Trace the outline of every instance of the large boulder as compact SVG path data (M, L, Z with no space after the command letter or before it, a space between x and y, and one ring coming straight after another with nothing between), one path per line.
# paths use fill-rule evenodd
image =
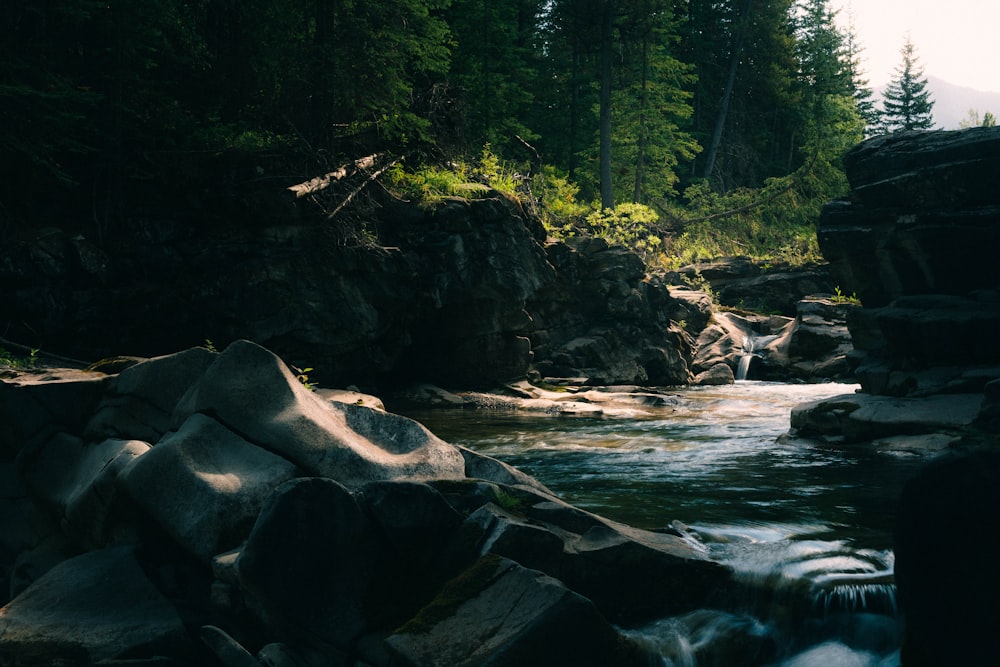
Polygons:
M175 541L189 552L207 563L214 555L238 546L247 536L265 501L276 487L300 473L292 462L248 442L208 416L198 413L188 418L177 431L167 435L148 451L132 460L119 475L121 485L134 500L135 504L153 518Z
M852 187L850 200L834 202L823 208L818 231L819 242L834 277L847 293L856 293L864 305L847 320L857 350L858 378L867 392L901 395L953 390L946 386L971 366L995 366L1000 360L992 332L1000 322L1000 269L992 255L1000 240L1000 194L990 179L999 166L1000 128L974 128L961 131L893 134L864 142L845 156L845 168Z
M179 659L193 659L196 653L178 611L149 580L131 548L120 547L86 553L56 566L0 611L0 665L92 665L102 661L141 655L172 655Z
M625 643L602 617L590 601L570 590L558 580L525 568L510 560L493 557L484 557L449 583L436 598L411 621L392 634L386 641L402 665L421 665L447 667L506 666L512 667L529 664L618 665L648 665L651 657L642 655L637 646Z
M349 485L358 485L374 479L457 477L464 476L464 460L457 451L416 422L363 406L324 401L304 386L278 357L256 344L237 340L208 368L201 379L178 403L174 413L176 421L182 422L195 413L206 413L257 446L282 456L310 474L330 477Z

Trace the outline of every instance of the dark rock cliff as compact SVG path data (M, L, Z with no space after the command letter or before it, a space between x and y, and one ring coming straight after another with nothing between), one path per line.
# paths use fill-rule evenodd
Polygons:
M1000 265L994 256L1000 245L1000 128L977 128L955 132L908 133L881 137L861 144L844 158L852 189L851 200L834 202L823 209L818 238L836 281L859 295L865 307L854 310L848 322L855 348L856 374L867 394L847 396L795 408L791 423L799 432L924 452L942 450L904 489L896 514L895 553L898 594L906 625L901 657L902 665L988 664L996 654L989 630L997 624L998 579L991 559L997 548L995 532L977 535L1000 514L1000 450L1000 348L995 342L1000 316ZM968 556L932 527L947 524L951 534L971 537L975 543Z
M900 395L940 390L943 384L959 382L968 367L1000 364L1000 346L995 345L993 332L1000 321L1000 267L994 254L1000 245L1000 194L996 176L1000 171L1000 128L976 128L957 132L911 133L885 136L863 143L844 158L852 192L850 200L831 203L823 210L818 231L820 244L835 280L849 293L855 291L866 308L858 310L849 326L859 358L858 376L867 392Z
M270 197L236 190L206 202L179 203L175 212L136 217L110 240L99 243L68 225L19 233L0 249L0 284L9 298L0 325L0 337L88 361L113 354L158 355L210 340L219 347L242 337L265 345L298 366L315 368L314 377L328 386L361 385L369 388L416 380L466 387L491 385L527 375L534 368L547 375L582 377L605 383L685 384L689 379L690 344L669 318L679 308L664 285L647 280L641 262L631 253L591 240L573 246L547 242L540 224L514 201L492 191L477 199L450 198L425 208L386 197L371 215L369 244L345 244L340 219L328 220L310 204L283 200L278 186Z

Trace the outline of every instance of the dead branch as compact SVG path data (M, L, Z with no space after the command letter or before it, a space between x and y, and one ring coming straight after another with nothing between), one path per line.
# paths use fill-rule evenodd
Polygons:
M327 218L333 218L353 200L356 195L373 182L383 173L399 161L398 158L390 161L372 173L349 193L333 211L327 214Z
M373 154L341 166L337 169L326 174L286 188L293 193L296 199L317 194L329 187L332 183L354 175L360 171L364 171L374 166L379 154Z

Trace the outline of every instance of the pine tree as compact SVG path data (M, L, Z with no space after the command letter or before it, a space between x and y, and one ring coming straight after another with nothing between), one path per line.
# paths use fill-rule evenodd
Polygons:
M927 87L928 82L919 63L915 48L908 34L901 52L902 62L896 69L895 76L890 82L883 96L882 129L887 132L931 129L934 124L932 112L934 102Z
M877 106L869 80L864 77L861 64L863 48L858 42L853 16L851 13L846 31L844 35L844 45L847 70L850 77L858 113L865 123L865 137L873 136L881 125L881 111Z

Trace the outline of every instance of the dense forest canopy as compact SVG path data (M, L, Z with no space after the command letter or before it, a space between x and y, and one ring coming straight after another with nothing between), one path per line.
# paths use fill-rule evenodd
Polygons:
M582 223L588 211L607 217L617 205L641 205L655 212L643 228L686 248L692 257L807 241L818 206L846 189L838 159L872 124L870 93L857 75L857 41L835 28L827 0L183 0L53 0L45 3L5 2L0 41L0 149L3 153L0 204L6 218L25 219L40 201L73 202L96 219L120 216L177 160L229 151L297 151L308 157L302 170L378 152L405 157L409 168L488 151L525 174L537 151L551 180L535 188L580 200L573 212ZM712 240L732 227L746 237L725 249Z

